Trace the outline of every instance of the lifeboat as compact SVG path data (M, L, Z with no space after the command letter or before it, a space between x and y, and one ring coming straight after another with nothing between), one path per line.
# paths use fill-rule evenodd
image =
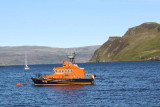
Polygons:
M39 75L36 77L31 78L33 81L35 85L64 85L81 84L94 84L95 75L93 72L91 75L87 76L84 68L80 68L77 64L74 63L75 53L73 55L69 56L68 57L70 61L67 61L65 58L63 61L63 66L61 67L53 68L54 73L50 75L44 75L46 76Z

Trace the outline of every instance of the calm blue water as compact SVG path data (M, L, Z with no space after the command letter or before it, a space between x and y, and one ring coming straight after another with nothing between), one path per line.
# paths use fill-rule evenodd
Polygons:
M32 65L30 70L27 71L23 70L23 66L9 66L4 68L0 68L0 107L160 107L160 61L149 61L147 62L123 62L101 63L91 63L77 64L81 67L85 67L88 73L96 73L97 77L94 85L82 85L60 86L34 86L32 81L30 78L38 73L47 74L52 74L52 68L61 65ZM23 84L21 87L17 87L15 84L19 82Z

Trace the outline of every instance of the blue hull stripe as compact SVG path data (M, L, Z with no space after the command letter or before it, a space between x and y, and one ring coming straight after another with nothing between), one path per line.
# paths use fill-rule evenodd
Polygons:
M36 86L37 85L56 85L60 84L64 85L71 84L93 84L93 79L88 78L90 79L44 79L32 78L32 79Z

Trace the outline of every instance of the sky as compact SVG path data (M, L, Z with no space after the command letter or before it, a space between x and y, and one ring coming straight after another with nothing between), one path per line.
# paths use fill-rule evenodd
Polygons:
M146 22L155 22L160 23L160 16L159 12L160 8L160 0L0 0L0 46L44 46L64 48L81 47L85 46L100 45L107 41L110 36L123 36L128 29L129 28L139 25Z

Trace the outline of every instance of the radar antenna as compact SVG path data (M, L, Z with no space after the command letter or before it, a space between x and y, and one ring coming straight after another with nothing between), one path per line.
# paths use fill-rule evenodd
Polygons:
M74 60L76 55L75 51L74 53L71 54L73 55L68 55L68 60L69 58L70 62L74 63L75 61Z

